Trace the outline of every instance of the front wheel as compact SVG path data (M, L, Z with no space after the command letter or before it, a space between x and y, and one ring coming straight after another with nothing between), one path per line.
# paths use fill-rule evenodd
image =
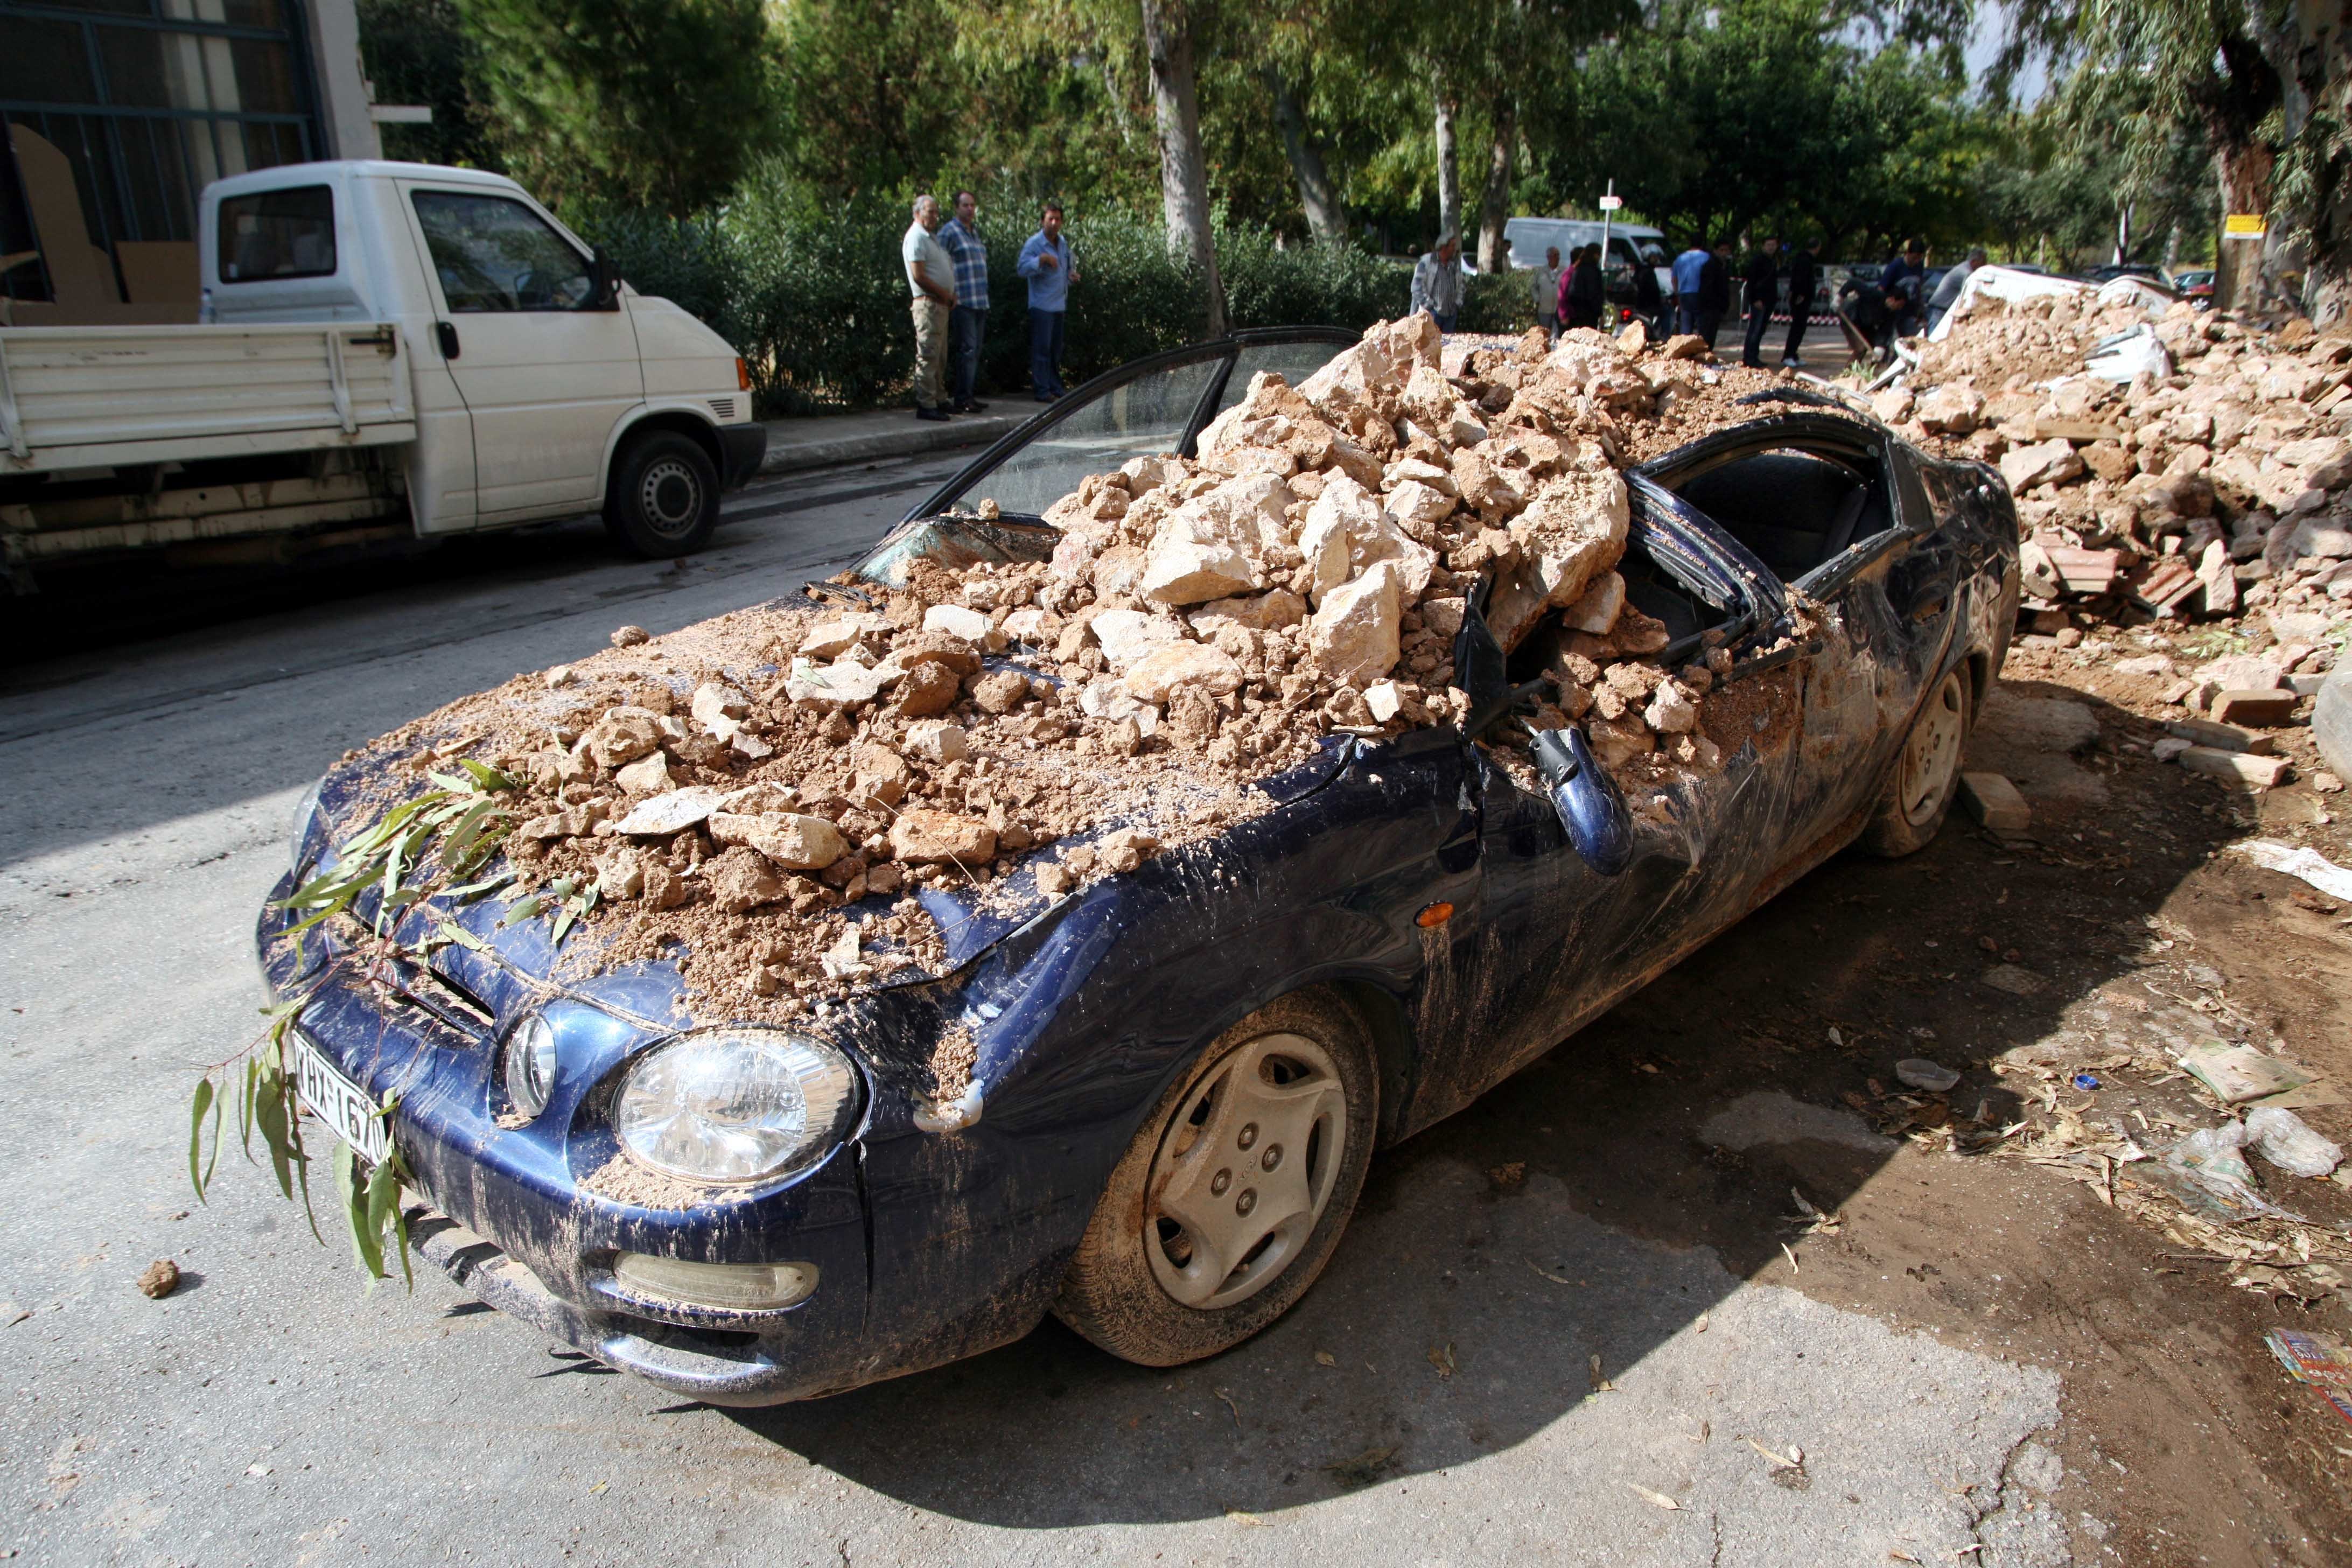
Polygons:
M1363 1028L1348 1007L1320 994L1300 994L1272 1003L1224 1033L1157 1103L1110 1177L1066 1279L1054 1310L1072 1328L1105 1350L1142 1365L1171 1366L1222 1352L1267 1327L1297 1302L1328 1263L1354 1208L1369 1163L1377 1122L1377 1078Z
M1955 798L1964 750L1971 723L1971 689L1965 662L1946 673L1915 720L1901 755L1884 789L1862 841L1871 854L1897 858L1923 849L1938 833Z
M708 542L719 518L719 478L708 454L691 438L674 431L656 431L635 437L615 461L604 514L608 528L631 552L649 559L674 558L698 551Z

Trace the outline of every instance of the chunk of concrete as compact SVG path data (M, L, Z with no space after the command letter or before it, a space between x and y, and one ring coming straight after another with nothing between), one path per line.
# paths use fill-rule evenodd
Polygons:
M2031 826L2031 808L2021 795L2005 775L1990 772L1964 772L1960 780L1961 800L1972 817L1992 833L2006 837L2022 837Z
M2253 724L2275 726L2292 722L2298 699L2291 689L2262 690L2241 689L2222 690L2212 701L2208 710L2213 720L2225 724Z
M2284 781L2290 768L2287 759L2252 755L2193 745L2179 753L2179 765L2190 772L2258 788L2273 788Z

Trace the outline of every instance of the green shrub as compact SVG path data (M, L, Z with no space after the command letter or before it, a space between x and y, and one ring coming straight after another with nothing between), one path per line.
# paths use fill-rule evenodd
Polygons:
M1536 323L1533 299L1526 273L1514 270L1465 277L1464 293L1457 319L1457 330L1466 332L1519 334Z
M913 368L913 331L899 244L910 218L910 202L887 194L820 202L790 184L772 166L746 180L722 212L689 221L603 206L572 206L565 216L583 235L609 250L623 276L641 292L670 299L719 331L747 358L762 416L874 406L904 398ZM1201 340L1206 330L1205 299L1196 271L1171 256L1157 216L1110 207L1073 212L1068 231L1080 278L1069 294L1063 377L1069 385L1144 354ZM1226 224L1219 232L1219 255L1233 326L1322 324L1360 329L1405 309L1409 275L1360 249L1277 245L1270 231ZM983 395L1024 395L1029 387L1027 286L1017 271L1019 250L1035 230L1035 213L1027 200L983 201L980 228L989 249L991 313L983 339L979 386ZM1467 328L1477 294L1475 289L1464 313Z

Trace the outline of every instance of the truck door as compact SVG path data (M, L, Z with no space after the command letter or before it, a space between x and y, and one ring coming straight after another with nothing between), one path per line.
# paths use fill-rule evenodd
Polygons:
M642 363L627 312L591 308L594 294L592 260L523 201L499 192L404 183L403 188L428 261L439 318L435 333L473 422L479 514L485 523L600 504L603 459L616 422L643 398Z

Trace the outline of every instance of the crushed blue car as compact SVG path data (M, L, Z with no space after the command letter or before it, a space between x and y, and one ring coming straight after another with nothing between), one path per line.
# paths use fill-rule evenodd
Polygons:
M454 927L424 961L402 952L336 966L348 943L323 927L286 941L299 913L283 903L400 784L372 754L330 772L302 810L287 873L257 931L272 992L303 1000L289 1039L303 1100L369 1159L396 1149L412 1180L411 1235L425 1257L482 1300L609 1365L715 1405L761 1405L827 1394L965 1357L1020 1338L1054 1312L1110 1352L1151 1365L1210 1356L1264 1329L1300 1299L1339 1245L1370 1160L1513 1075L1823 860L1852 846L1898 856L1928 843L1952 805L1965 737L2000 668L2018 608L2017 522L2005 486L1980 464L1939 459L1832 400L1763 396L1753 416L1632 469L1626 595L1680 647L1725 649L1719 695L1750 718L1715 773L1629 800L1576 724L1537 725L1526 651L1506 652L1471 601L1450 660L1466 719L1382 738L1338 734L1304 763L1260 781L1255 815L1059 895L1018 876L982 891L936 880L919 892L945 937L944 962L821 1005L782 1028L693 1002L677 963L645 959L579 971L550 919L510 920L495 899L392 914ZM1184 452L1262 368L1299 382L1354 337L1292 330L1244 335L1122 366L1000 442L877 544L856 575L887 583L911 563L1043 560L1055 538L1043 513L1081 478L1149 453ZM964 1042L969 1074L943 1093L935 1061L946 1038Z

